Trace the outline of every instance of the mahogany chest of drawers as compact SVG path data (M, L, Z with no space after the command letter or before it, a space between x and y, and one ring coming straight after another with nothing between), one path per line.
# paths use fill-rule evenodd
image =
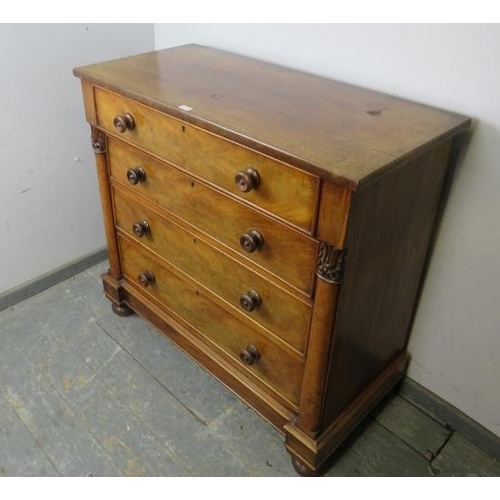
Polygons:
M90 123L98 173L109 256L109 271L103 275L104 290L117 314L139 313L285 434L286 447L297 471L302 474L316 473L343 439L404 374L409 360L406 347L420 282L454 136L470 124L465 117L278 66L193 44L74 69L82 82L86 119Z

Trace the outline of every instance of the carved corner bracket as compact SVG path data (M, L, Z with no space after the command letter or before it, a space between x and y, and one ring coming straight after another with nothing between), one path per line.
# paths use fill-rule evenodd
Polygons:
M95 154L106 154L106 146L105 133L95 127L91 127L91 144Z
M339 249L324 242L320 242L320 246L317 261L316 275L325 281L332 284L341 284L345 269L345 262L346 250Z

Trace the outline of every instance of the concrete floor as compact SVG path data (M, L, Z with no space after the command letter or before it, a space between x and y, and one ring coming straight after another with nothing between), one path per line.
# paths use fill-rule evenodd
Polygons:
M121 318L112 313L109 302L103 297L99 276L107 268L104 262L0 313L0 476L295 476L280 434L161 335L136 316ZM500 464L474 444L431 418L398 395L383 402L349 439L328 467L325 476L500 476Z

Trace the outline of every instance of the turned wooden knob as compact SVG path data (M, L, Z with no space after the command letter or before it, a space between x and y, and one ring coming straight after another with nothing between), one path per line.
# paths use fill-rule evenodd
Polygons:
M257 292L253 290L249 290L248 292L240 297L240 304L243 309L249 312L251 312L262 304L262 300L260 296Z
M132 229L134 233L137 237L142 237L146 235L150 234L150 227L149 223L145 220L135 222L132 226Z
M242 171L236 173L234 180L236 185L240 191L244 192L248 192L253 189L257 189L260 184L260 175L255 169L251 168L247 168L246 170Z
M130 183L130 184L135 185L146 180L146 173L142 167L138 166L137 167L131 168L127 170L127 178Z
M243 249L247 252L251 253L261 248L264 243L264 239L262 235L258 230L253 229L246 233L240 236L240 244Z
M119 115L115 116L113 120L113 124L115 128L119 133L123 133L127 130L131 130L135 128L135 123L132 115L128 114Z
M140 284L144 287L147 287L155 283L155 277L152 271L150 270L145 270L138 276L138 280Z
M257 361L260 359L260 354L256 347L252 345L250 345L244 350L240 353L240 358L243 362L244 363L248 365L252 365Z

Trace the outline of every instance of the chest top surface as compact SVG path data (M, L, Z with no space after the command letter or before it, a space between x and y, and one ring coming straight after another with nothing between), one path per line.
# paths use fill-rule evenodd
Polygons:
M171 115L309 171L356 189L391 166L455 134L469 125L470 119L459 115L325 78L222 51L192 44L77 68L73 71L76 76L161 110Z

